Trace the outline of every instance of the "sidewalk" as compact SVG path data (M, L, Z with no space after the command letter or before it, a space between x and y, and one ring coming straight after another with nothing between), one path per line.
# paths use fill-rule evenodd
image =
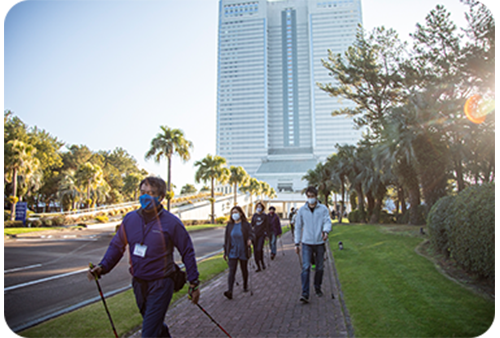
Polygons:
M301 293L300 273L301 269L290 231L283 236L283 251L278 240L278 253L273 261L265 260L267 269L256 274L251 259L249 267L249 284L253 290L253 296L248 292L243 294L241 273L238 267L236 279L240 286L234 285L233 300L227 300L222 293L227 290L227 272L206 285L202 285L199 304L233 337L348 337L353 335L348 315L344 316L340 299L338 285L331 266L332 259L325 261L325 270L322 288L325 296L318 298L312 290L309 304L302 304L299 300ZM224 333L199 309L185 297L167 312L166 321L172 337L227 337ZM335 299L331 299L330 273ZM140 337L140 331L130 336L134 338ZM312 283L314 271L310 277Z

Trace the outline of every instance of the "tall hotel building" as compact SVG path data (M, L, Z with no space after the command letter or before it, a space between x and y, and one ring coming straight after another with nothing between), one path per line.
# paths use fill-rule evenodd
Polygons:
M332 97L318 88L317 83L331 83L333 79L320 61L328 58L328 49L335 53L341 53L354 42L357 26L361 21L361 0L220 0L219 7L217 125L217 154L226 158L229 165L243 166L250 175L267 182L278 191L299 191L307 185L301 178L307 171L336 151L335 144L355 144L360 138L360 131L354 129L353 119L342 116L333 117L330 112L351 104Z

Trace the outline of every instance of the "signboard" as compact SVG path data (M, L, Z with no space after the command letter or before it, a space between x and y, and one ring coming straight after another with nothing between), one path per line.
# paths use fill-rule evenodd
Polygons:
M15 220L17 221L21 221L23 222L23 226L26 226L26 222L27 206L27 202L19 202L16 204L15 215Z

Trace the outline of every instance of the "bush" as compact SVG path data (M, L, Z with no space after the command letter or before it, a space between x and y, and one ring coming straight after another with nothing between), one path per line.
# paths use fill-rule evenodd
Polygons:
M54 226L65 225L66 220L65 219L63 216L57 216L53 218L52 217L52 221Z
M23 227L23 222L21 221L14 221L6 220L8 221L4 221L4 227L7 228L12 228Z
M438 252L449 256L449 250L450 246L448 237L451 227L453 227L455 217L451 210L455 201L455 196L445 196L438 200L431 209L427 218L427 226L430 237L430 242L434 249Z
M384 224L391 224L396 223L396 218L393 214L389 214L386 210L383 210L380 212L379 223Z
M50 227L54 224L53 223L52 219L48 218L42 218L41 221L42 221L44 226Z
M215 223L218 224L226 224L229 220L229 216L220 216L215 219Z
M36 220L31 221L30 225L32 226L30 227L40 227L44 224L43 223L40 219L36 219Z
M348 216L348 219L350 223L360 223L362 220L362 215L360 210L358 209L354 209L356 210L351 211Z
M455 226L451 228L449 236L452 257L466 270L478 274L483 277L494 279L495 267L495 197L494 184L486 184L481 186L473 186L466 189L459 194L456 199L454 204L453 213L455 216Z
M101 223L105 223L109 221L109 220L108 216L102 215L100 215L95 217L95 220Z
M489 279L494 279L495 245L495 203L494 184L484 184L486 185L469 187L453 198L445 197L439 200L431 210L427 219L431 242L440 252L449 252L449 256L467 271Z

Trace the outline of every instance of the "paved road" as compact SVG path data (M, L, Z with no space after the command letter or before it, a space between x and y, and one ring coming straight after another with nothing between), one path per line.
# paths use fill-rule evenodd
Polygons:
M86 272L89 262L98 263L104 254L113 234L113 227L94 230L87 229L82 231L62 232L53 232L51 238L38 238L29 236L5 241L4 252L4 305L5 319L13 331L18 331L30 326L42 319L83 304L98 296L95 283L89 283L86 278ZM113 271L101 279L101 286L105 294L122 290L129 287L131 280L128 270L128 253L118 264ZM223 237L223 228L191 233L197 257L222 249ZM181 261L177 251L175 257L176 261Z
M243 292L241 284L242 278L239 268L236 276L241 285L234 288L232 301L227 299L222 295L227 289L227 273L205 285L201 289L200 305L233 337L350 337L354 336L347 311L344 307L332 258L325 262L325 272L323 280L323 297L319 298L312 293L309 304L302 304L299 300L301 293L300 273L301 269L298 258L295 253L291 233L287 232L283 237L283 252L280 246L275 260L270 262L267 269L255 274L255 268L250 268L250 283L253 294ZM204 313L184 297L167 312L166 322L173 337L227 337ZM130 338L140 338L140 331L132 334ZM332 290L336 299L330 298Z

